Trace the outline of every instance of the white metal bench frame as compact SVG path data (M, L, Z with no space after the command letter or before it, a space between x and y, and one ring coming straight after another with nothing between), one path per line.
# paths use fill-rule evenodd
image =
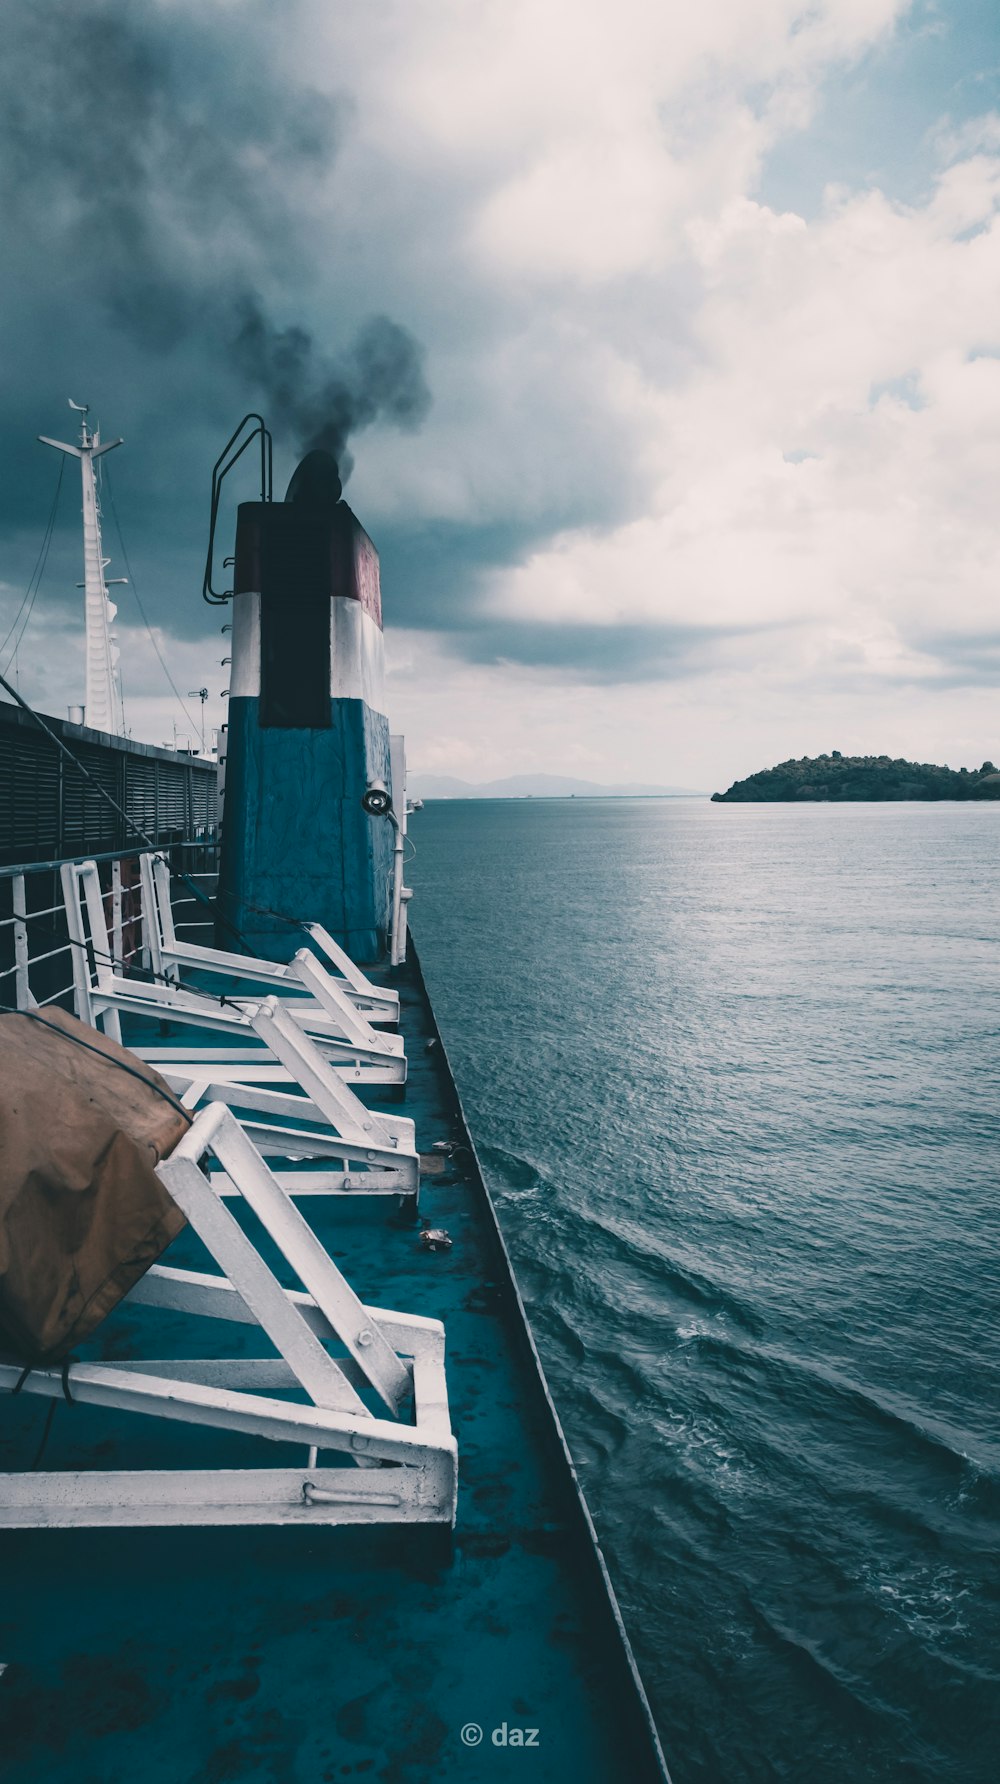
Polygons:
M286 1008L270 997L252 1009L251 1023L288 1083L299 1086L297 1095L238 1079L218 1064L210 1047L186 1055L182 1063L159 1062L160 1069L185 1106L193 1111L208 1104L224 1104L237 1112L244 1130L266 1158L323 1160L324 1169L294 1171L280 1177L281 1185L294 1195L394 1195L418 1205L420 1170L413 1120L368 1109L330 1066L316 1042L299 1028ZM231 1193L224 1181L219 1193Z
M419 1203L420 1167L413 1120L369 1110L352 1091L345 1071L329 1058L329 1043L307 1034L286 1005L273 998L240 1006L238 1033L251 1035L258 1045L134 1046L135 1056L157 1067L192 1112L207 1102L224 1103L239 1113L242 1126L267 1159L313 1161L314 1167L281 1174L282 1187L297 1198L318 1195L396 1197L415 1211ZM120 1009L136 1007L123 999L110 1005L90 980L80 896L86 901L90 930L102 944L103 902L95 864L86 862L87 875L63 868L78 1016L121 1042ZM214 1026L215 1005L206 997L179 1018L201 1028ZM155 1013L174 1016L181 1012L156 1003ZM379 1039L400 1046L401 1037L380 1035ZM234 1193L223 1173L219 1191Z
M249 1012L257 1006L251 1000L235 999L224 1003L210 994L188 991L172 984L144 984L124 977L113 958L97 864L92 861L64 864L60 870L72 956L75 1009L80 1019L121 1041L121 1012L154 1019L172 1020L240 1038L253 1031ZM342 1001L341 994L324 985L322 970L305 949L292 964L306 989L313 992L322 1009L309 1011L294 1019L311 1032L332 1067L350 1082L384 1085L405 1085L406 1065L403 1038L397 1034L376 1033L351 1005L332 1013L328 1005ZM237 1076L245 1079L252 1066L255 1050L239 1043L230 1057ZM162 1049L150 1047L135 1050L153 1064L164 1058ZM344 1032L354 1028L357 1039Z
M257 1325L278 1352L278 1357L71 1364L67 1377L73 1400L307 1447L304 1466L229 1469L100 1470L0 1474L0 1528L146 1525L455 1523L458 1454L449 1421L442 1324L363 1305L225 1105L206 1106L157 1173L222 1271L221 1276L154 1266L131 1291L129 1302ZM221 1165L299 1279L305 1291L286 1291L200 1168L208 1156ZM62 1367L34 1369L23 1381L23 1391L57 1399L65 1391ZM23 1372L15 1362L0 1362L0 1390L13 1391ZM357 1390L360 1385L376 1393L390 1416L372 1416ZM292 1386L305 1392L307 1403L270 1398L267 1391ZM317 1457L324 1449L342 1454L356 1466L322 1467ZM402 1425L397 1417L412 1393L415 1422ZM324 1346L332 1339L347 1353L337 1359Z
M184 967L212 972L262 986L276 995L299 989L292 962L288 964L181 941L177 937L171 898L171 878L168 863L161 854L139 856L147 944L153 969L179 978ZM303 923L302 927L339 977L330 972L309 949L303 951L319 970L306 988L317 996L317 977L366 1018L369 1024L395 1024L399 1017L399 995L396 991L375 987L321 925Z

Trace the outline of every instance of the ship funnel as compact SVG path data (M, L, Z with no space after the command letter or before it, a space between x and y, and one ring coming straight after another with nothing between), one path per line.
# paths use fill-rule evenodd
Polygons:
M342 487L338 466L331 454L320 448L307 454L294 472L287 490L285 502L317 510L332 510L341 499Z
M364 802L367 790L379 784L391 805L390 745L384 694L384 660L378 552L344 499L337 464L329 452L308 453L291 477L285 501L247 501L238 508L233 585L232 649L220 890L225 918L270 957L290 958L302 943L297 923L304 917L321 922L358 961L378 959L384 951L391 917L392 832Z

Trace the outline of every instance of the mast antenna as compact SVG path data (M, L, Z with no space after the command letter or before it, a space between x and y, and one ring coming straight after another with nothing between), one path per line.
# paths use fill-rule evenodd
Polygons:
M95 460L123 443L120 438L101 444L98 429L89 430L87 420L90 406L68 399L70 407L81 415L81 444L73 445L38 435L39 441L80 460L83 504L86 648L85 719L89 727L115 735L124 734L124 717L118 664L119 654L110 629L118 608L110 601L104 572L110 560L104 557L101 534L101 514L94 468Z

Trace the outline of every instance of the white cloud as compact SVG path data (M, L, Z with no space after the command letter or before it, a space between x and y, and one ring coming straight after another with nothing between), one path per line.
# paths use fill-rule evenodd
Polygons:
M392 167L416 170L435 184L446 211L454 189L465 195L455 219L485 277L601 281L663 266L675 246L675 233L694 208L712 209L752 180L775 133L805 123L822 73L881 40L908 9L909 0L822 0L808 8L797 0L706 0L698 6L667 6L649 0L486 0L475 7L438 0L406 0L406 4L383 5L366 31L358 33L356 20L322 10L316 24L329 42L331 65L357 96L358 142Z
M857 681L868 673L946 682L953 672L947 646L938 658L924 654L929 637L994 631L1000 564L994 505L1000 466L1000 360L974 353L996 332L995 295L1000 279L1000 157L975 156L946 169L925 207L903 209L876 192L836 198L817 223L775 214L742 196L711 218L692 219L691 245L706 282L694 323L703 355L688 377L656 393L658 477L652 512L608 533L578 529L534 554L523 567L494 579L495 610L524 619L539 615L611 626L629 622L699 622L727 631L740 624L767 628L738 647L760 663L799 662L803 627L840 640L837 651L815 650L815 673ZM637 431L650 436L649 398L636 417ZM917 406L898 386L918 392Z

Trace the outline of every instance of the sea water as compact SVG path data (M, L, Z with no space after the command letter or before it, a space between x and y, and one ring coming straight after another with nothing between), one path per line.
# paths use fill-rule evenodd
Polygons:
M430 803L411 820L414 934L553 1391L594 1515L675 1781L965 1784L1000 1777L1000 1394L1000 1310L997 1071L1000 995L1000 804L720 806L698 799Z

